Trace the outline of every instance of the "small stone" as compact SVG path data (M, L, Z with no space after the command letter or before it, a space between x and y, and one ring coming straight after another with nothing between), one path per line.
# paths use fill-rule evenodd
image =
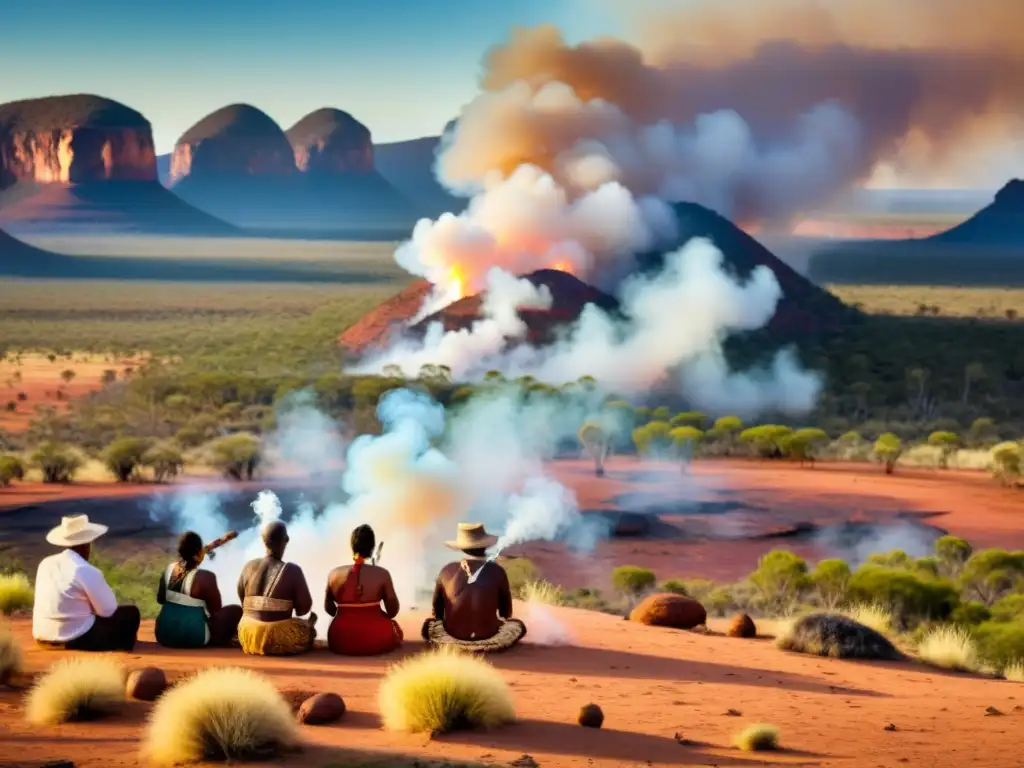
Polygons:
M161 669L153 667L145 667L131 672L127 678L126 687L126 695L130 698L142 701L154 701L169 687L165 674Z
M888 731L893 732L897 730L897 727L892 723L888 723L884 728L885 731Z
M336 694L328 692L317 694L305 700L298 709L297 718L299 722L309 725L323 725L335 722L341 719L346 711L346 706L342 698Z
M677 744L686 746L687 745L691 745L693 744L692 740L684 737L682 733L678 732L674 733L674 738Z
M732 620L727 630L726 634L731 637L744 638L755 638L757 635L757 629L755 624L749 615L744 613L735 616Z
M539 768L539 764L529 754L525 754L518 758L510 762L510 765L519 768Z
M588 728L601 728L603 724L604 718L603 712L600 707L594 704L587 704L580 709L577 722L580 726Z
M992 706L988 706L985 711L985 716L1002 716L1004 713Z
M726 715L733 717L738 717L743 714L738 710L731 708L727 710Z

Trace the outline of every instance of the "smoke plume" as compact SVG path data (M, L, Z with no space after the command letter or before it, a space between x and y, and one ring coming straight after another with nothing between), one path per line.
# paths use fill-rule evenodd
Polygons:
M1024 6L999 0L928 0L847 2L794 0L737 0L670 5L647 3L648 14L638 14L640 45L605 38L570 46L553 26L516 30L508 42L493 49L484 61L483 93L464 110L438 161L439 176L454 190L480 190L492 176L507 177L524 164L550 172L559 185L577 195L609 181L619 182L634 194L700 202L740 220L778 220L817 206L885 164L913 171L940 170L998 139L1019 135L1024 109L1018 95L1024 82Z
M492 273L484 314L471 328L446 332L440 324L431 325L423 339L400 339L353 369L367 373L395 365L412 378L425 363L447 365L457 380L479 380L494 368L512 377L528 374L557 385L590 374L609 390L624 394L646 393L674 370L680 390L694 406L718 413L728 410L747 417L771 409L797 413L812 409L822 383L817 375L803 370L793 354L782 351L767 369L733 373L726 363L721 344L730 333L764 327L774 313L782 291L769 268L759 266L744 283L723 270L723 254L707 240L697 239L667 256L663 271L655 276L635 276L625 280L620 290L622 321L589 304L563 337L545 348L521 344L509 349L509 341L523 341L525 326L514 314L529 291L508 274L499 279Z

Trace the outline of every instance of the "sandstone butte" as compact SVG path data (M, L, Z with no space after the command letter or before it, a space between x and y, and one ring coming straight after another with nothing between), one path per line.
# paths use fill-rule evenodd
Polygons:
M23 182L38 184L66 184L99 181L157 181L155 154L150 123L141 113L115 101L91 94L77 94L16 101L0 105L0 192Z
M285 132L294 151L295 163L300 172L311 174L369 174L374 172L374 151L370 130L348 113L334 108L323 108L308 114Z

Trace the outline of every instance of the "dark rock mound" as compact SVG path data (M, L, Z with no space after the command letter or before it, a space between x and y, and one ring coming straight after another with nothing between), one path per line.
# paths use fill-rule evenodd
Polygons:
M884 660L898 660L904 657L884 635L845 616L830 614L812 614L798 619L786 634L778 640L779 647L789 651L842 659L850 658Z
M311 725L321 725L333 723L341 719L346 711L346 706L342 698L334 693L319 693L305 700L298 709L297 718L300 723Z
M147 667L132 671L127 678L126 687L126 695L130 698L142 701L154 701L165 692L168 686L168 682L165 674L161 669L153 667Z
M207 115L178 138L171 160L170 177L172 185L187 177L218 176L288 176L295 172L294 154L290 144L282 129L265 112L246 104L232 104Z
M349 114L338 109L324 108L308 114L285 132L294 152L296 166L300 172L312 174L322 173L333 174L368 174L374 171L373 145L369 129Z
M427 280L418 280L373 309L340 335L338 343L352 353L360 353L378 345L384 344L390 335L402 328L409 319L415 316L433 288Z
M727 219L705 207L694 203L675 203L672 207L676 215L679 231L677 247L696 237L709 238L723 254L726 270L744 280L759 266L766 266L773 272L782 290L783 296L767 328L779 338L787 339L821 331L840 329L859 314L834 296L798 273L778 258L759 242ZM676 248L669 248L664 251L644 254L637 258L644 272L658 272L663 266L666 253Z
M925 239L925 242L945 244L979 245L1005 247L1017 247L1024 246L1024 180L1012 179L996 194L993 202L962 223L946 231Z
M753 638L757 636L757 628L750 616L744 613L735 616L727 629L726 634L731 637L746 638Z
M679 629L692 629L706 623L707 614L705 608L697 600L680 595L666 593L650 595L638 604L630 613L628 620L652 626L669 627Z
M603 725L604 717L603 712L600 707L594 704L587 704L580 709L577 720L578 724L583 727L600 729Z

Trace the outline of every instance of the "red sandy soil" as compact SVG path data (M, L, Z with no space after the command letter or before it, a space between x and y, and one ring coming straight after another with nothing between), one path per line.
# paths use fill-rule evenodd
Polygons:
M294 660L245 657L238 650L169 651L153 644L151 623L145 625L135 653L118 655L129 669L156 664L174 680L209 665L242 665L264 672L282 691L335 692L345 699L349 711L339 724L320 727L302 726L305 753L280 759L278 765L327 767L346 763L355 748L381 758L402 756L507 765L528 753L538 765L596 767L629 765L720 766L780 765L865 768L901 766L1015 768L1020 765L1019 733L1024 717L1024 687L1014 683L940 672L912 663L868 663L816 658L780 652L767 640L745 640L646 627L601 614L556 608L551 615L572 635L573 647L544 647L529 643L492 659L511 686L519 722L488 733L459 733L436 738L390 734L381 729L376 699L380 677L396 658L422 650L420 642L409 642L402 651L376 659L345 659L320 650ZM146 766L139 752L150 704L132 702L122 714L108 720L40 729L23 721L21 691L0 689L0 765L71 758L78 768ZM781 729L781 752L745 754L729 746L735 734L751 723L770 723ZM31 644L29 621L17 619L14 631L25 647L28 673L40 672L66 653L41 650ZM601 705L606 717L602 731L583 729L574 723L580 706L590 703ZM408 637L416 637L420 616L410 612L401 618ZM986 714L987 707L995 707L1003 716Z
M102 389L102 378L104 370L113 369L121 377L125 368L139 365L143 361L130 359L108 360L101 356L76 356L71 360L61 357L51 363L44 355L23 355L20 365L9 359L0 361L0 429L12 432L23 432L37 416L36 409L40 407L50 407L66 411L70 401ZM61 373L67 369L76 372L70 383L65 383L61 378ZM12 413L5 408L9 402L15 402L18 409ZM28 398L24 401L18 401L19 393L24 393ZM16 374L20 374L20 381L16 380Z

